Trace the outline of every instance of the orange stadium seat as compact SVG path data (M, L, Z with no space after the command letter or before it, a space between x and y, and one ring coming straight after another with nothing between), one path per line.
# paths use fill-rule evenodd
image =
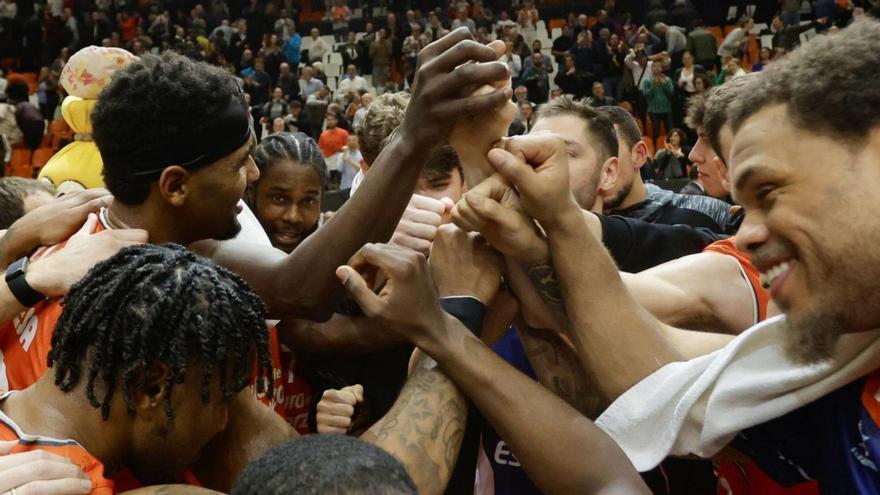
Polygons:
M40 147L34 151L31 161L31 165L33 169L38 170L42 168L54 154L55 150L51 148L47 147Z
M548 28L552 31L552 29L557 28L563 28L566 24L567 23L566 19L551 19L548 24Z
M6 175L32 178L33 172L31 165L32 152L28 149L13 149L9 168Z

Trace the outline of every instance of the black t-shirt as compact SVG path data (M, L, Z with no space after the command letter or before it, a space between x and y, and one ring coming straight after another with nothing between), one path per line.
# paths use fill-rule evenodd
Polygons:
M655 224L632 218L615 215L599 216L603 230L603 242L620 269L626 272L635 273L684 256L701 252L707 246L723 237L706 228L694 228L687 225L675 225Z

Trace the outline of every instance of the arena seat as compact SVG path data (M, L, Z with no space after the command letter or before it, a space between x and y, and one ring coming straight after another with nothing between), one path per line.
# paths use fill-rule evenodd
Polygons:
M34 170L40 170L49 160L55 154L55 150L51 148L47 147L40 147L34 151L31 160L31 165Z

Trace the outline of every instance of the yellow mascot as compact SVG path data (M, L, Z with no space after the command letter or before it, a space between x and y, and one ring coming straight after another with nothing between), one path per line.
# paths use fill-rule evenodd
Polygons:
M79 51L71 57L62 71L60 83L68 94L62 104L61 112L64 119L74 132L74 141L60 150L48 161L39 174L39 178L51 182L60 194L85 189L104 187L102 172L103 163L99 151L92 138L91 113L101 90L108 85L114 72L125 67L138 58L124 49L89 46Z

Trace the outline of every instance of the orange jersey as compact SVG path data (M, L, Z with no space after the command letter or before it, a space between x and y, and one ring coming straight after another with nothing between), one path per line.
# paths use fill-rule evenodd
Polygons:
M92 495L110 495L116 493L114 482L104 477L104 467L102 463L90 454L77 442L69 439L65 440L26 434L6 415L0 411L0 441L17 440L18 444L12 449L11 453L17 453L35 450L44 450L67 458L82 469L92 482ZM4 399L12 392L8 392L0 396L0 400Z
M738 250L735 245L735 238L731 237L726 239L714 242L703 250L730 256L737 260L744 276L751 285L754 297L757 312L755 322L755 324L766 319L767 309L770 297L768 292L764 289L760 281L760 275L758 271L751 261L751 256Z

